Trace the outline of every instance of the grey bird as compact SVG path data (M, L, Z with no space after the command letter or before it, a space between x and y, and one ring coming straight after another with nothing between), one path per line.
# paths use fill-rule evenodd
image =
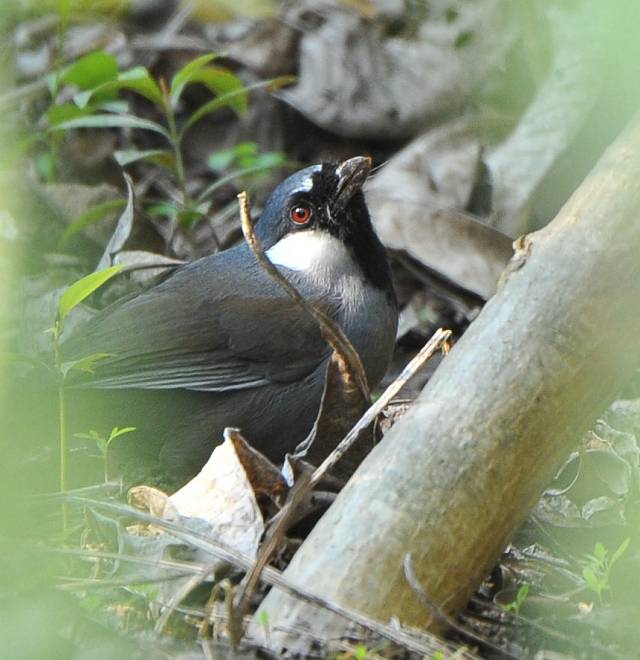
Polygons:
M69 396L83 402L89 390L97 400L106 425L135 426L137 433L119 438L110 469L127 473L131 462L160 460L164 470L178 481L189 478L205 464L226 426L239 427L249 442L273 461L279 461L305 438L312 427L319 408L330 351L314 319L293 302L257 261L245 243L182 266L146 291L105 308L62 344L65 361L100 352L111 356L98 362L94 372L75 383ZM325 163L308 167L291 175L273 191L256 226L256 232L269 258L306 298L336 321L359 353L370 385L375 386L385 373L393 351L398 313L386 251L373 230L362 187L370 171L370 159L357 156L341 163Z

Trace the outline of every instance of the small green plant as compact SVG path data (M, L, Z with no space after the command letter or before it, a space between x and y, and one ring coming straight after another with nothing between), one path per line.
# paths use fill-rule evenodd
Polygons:
M335 656L336 660L367 660L371 652L369 648L363 643L357 644L349 650L338 654Z
M215 151L208 159L208 166L215 171L224 172L232 168L238 172L262 172L286 164L286 158L283 152L261 152L255 142L240 142L231 149Z
M229 108L240 116L247 112L249 91L261 88L276 88L292 81L289 76L247 85L226 68L211 65L216 56L212 53L194 59L177 72L168 84L162 79L154 79L145 67L140 66L120 72L116 58L106 52L96 51L83 57L50 77L50 86L52 93L63 85L74 85L78 90L72 101L52 105L46 114L51 133L63 136L67 130L82 128L123 128L144 130L159 136L164 144L152 149L140 150L134 148L116 151L114 156L122 167L138 161L150 162L170 172L180 193L180 198L167 203L151 205L149 211L161 215L171 214L179 223L190 225L205 216L210 206L209 198L217 186L211 186L194 198L188 189L182 147L185 134L206 116L223 108ZM276 166L283 160L279 153L259 154L255 146L245 142L229 161L236 160L240 166L234 176L247 175L246 170L263 171ZM179 122L177 115L185 88L194 83L204 85L215 95ZM139 95L155 106L163 118L162 123L137 116L129 112L129 104L118 96L124 90ZM50 174L52 165L44 163ZM243 163L250 163L249 167L243 167Z
M120 428L115 425L110 432L107 438L95 430L91 430L87 433L75 433L73 437L80 439L86 439L94 442L99 452L99 457L103 463L104 476L105 482L108 481L108 453L112 442L117 438L123 435L135 431L137 427L128 427Z
M270 621L268 612L265 610L260 610L257 616L258 622L262 628L264 632L267 642L269 642L270 636Z
M66 319L71 311L79 304L113 277L121 270L123 266L114 266L85 276L68 287L59 300L57 313L54 325L51 329L53 345L54 367L58 377L58 387L59 454L60 458L59 469L59 483L60 491L66 491L68 482L68 444L67 421L65 397L65 381L68 374L73 370L78 370L92 372L95 364L109 355L105 353L96 353L74 361L62 362L60 343ZM67 508L63 504L63 529L67 530Z
M529 593L530 585L524 582L518 589L515 599L511 602L503 606L504 610L507 612L513 612L516 616L520 614L521 609Z
M610 582L611 571L614 565L622 556L626 551L630 543L630 538L626 538L620 545L610 556L607 548L600 542L595 543L593 553L585 555L582 561L582 575L588 588L597 595L600 604L603 604L603 593L608 592L611 597L612 593Z

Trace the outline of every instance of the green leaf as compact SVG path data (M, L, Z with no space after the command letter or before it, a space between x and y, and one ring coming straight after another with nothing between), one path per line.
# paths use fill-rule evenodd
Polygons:
M76 306L99 288L114 276L123 268L120 264L106 269L96 272L90 274L77 281L66 289L59 301L58 306L58 319L61 325L68 315Z
M235 170L217 180L211 184L199 195L197 199L199 202L205 200L217 190L234 180L244 177L262 173L273 168L271 165L266 166L262 165L257 165L257 166L239 170Z
M112 128L116 127L127 128L134 128L152 131L161 134L168 140L171 140L169 134L161 125L149 120L142 119L132 115L99 114L69 120L61 123L51 128L52 131L62 130L66 130L74 128Z
M353 651L353 655L356 660L365 660L368 656L369 651L366 645L361 643L357 645Z
M107 448L111 443L112 441L121 436L125 434L130 433L136 430L136 427L130 427L118 428L116 425L112 430L106 443Z
M50 152L45 152L47 153L37 154L35 163L37 172L41 179L48 182L52 181L55 177L57 169L57 162L54 154Z
M185 86L191 81L194 74L203 67L218 56L213 53L208 53L189 62L176 73L172 79L170 86L170 100L173 107L175 107L180 97Z
M108 353L95 353L74 361L64 362L61 366L62 373L66 376L67 373L73 369L89 373L93 373L95 364L100 361L112 355Z
M168 150L159 149L145 150L127 149L129 150L120 150L114 152L114 157L118 164L122 167L141 160L152 162L175 171L175 158L173 153Z
M599 595L603 589L603 585L601 581L589 567L584 567L582 573L583 577L588 585L590 589Z
M528 595L530 587L528 583L523 583L519 588L516 595L516 605L518 612L526 599Z
M594 546L594 553L595 557L601 560L607 557L608 552L605 546L601 542L596 542Z
M286 163L286 157L284 153L280 152L270 152L260 153L256 142L243 142L238 144L233 148L227 151L219 152L221 155L220 164L223 158L230 159L243 169L258 168L267 169L282 165ZM213 164L216 165L216 159L213 157Z
M102 99L107 98L113 98L118 90L127 89L136 93L151 101L156 105L161 107L163 104L163 95L157 83L150 74L146 68L142 66L138 66L121 73L114 79L97 86L92 89L86 90L74 96L74 102L80 107L84 107L92 98L97 97Z
M253 163L253 166L265 170L283 166L287 163L286 155L282 152L268 152L257 155Z
M95 105L91 104L91 107L95 107L95 110L98 110L102 112L107 112L115 114L127 114L129 109L129 105L127 101L123 100L119 100L114 100L104 101Z
M62 83L73 84L77 85L81 90L88 90L96 87L116 78L119 70L116 58L112 55L103 51L95 51L80 58L63 70L59 76L58 81Z
M610 567L614 565L614 564L626 551L630 543L631 538L626 538L622 543L616 550L613 554L610 561Z
M233 149L235 155L237 159L246 158L254 158L259 152L257 143L248 141L250 142L241 142L236 145Z
M138 66L124 72L118 76L117 82L121 89L128 89L137 93L159 106L163 105L163 95L159 86L155 80L150 74L146 67Z
M188 227L192 227L199 221L204 218L204 213L198 209L191 208L189 209L183 209L178 211L177 215L177 219L180 224Z
M122 208L126 202L122 199L116 200L109 200L95 206L80 214L74 218L62 233L58 242L58 247L63 247L72 237L76 235L89 225L104 218L112 211Z
M266 169L284 165L286 162L286 155L282 152L268 152L260 153L256 142L241 142L231 149L218 151L211 154L208 160L208 166L215 171L221 171L226 170L233 162L241 168L246 169L258 167Z
M81 109L76 105L72 103L67 103L59 105L54 105L49 108L46 114L47 119L50 126L55 126L63 122L82 117L87 116L93 113L95 109L89 105Z
M178 208L174 205L168 202L162 202L151 206L146 209L148 214L154 217L163 217L172 218L176 217L178 212Z
M100 437L98 433L94 430L92 430L87 433L81 432L75 433L74 432L73 437L80 439L95 440Z
M221 172L227 169L235 161L235 153L233 149L228 149L215 152L210 155L207 162L209 168L215 171Z
M294 78L291 76L283 76L268 81L264 81L243 87L213 99L196 110L187 120L181 132L183 134L196 123L205 116L223 107L231 105L235 99L244 96L250 92L259 89L265 89L273 90L291 82Z
M228 101L227 105L240 116L246 113L248 105L248 100L243 81L230 71L226 69L218 67L206 67L194 72L189 82L203 84L211 91L219 97L227 95ZM237 95L231 96L236 91Z

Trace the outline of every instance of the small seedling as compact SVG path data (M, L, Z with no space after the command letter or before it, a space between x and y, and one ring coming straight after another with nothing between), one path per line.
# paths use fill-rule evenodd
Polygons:
M258 623L262 628L264 632L267 643L269 643L270 635L270 628L269 615L266 610L261 610L258 614Z
M109 355L104 353L98 353L70 362L62 362L60 344L66 318L74 308L118 273L123 267L118 265L85 276L68 287L59 300L56 319L53 327L50 331L52 335L53 347L54 366L58 376L58 407L60 464L59 477L60 492L67 489L68 440L65 395L65 380L69 372L73 370L79 370L91 372L96 363ZM63 529L67 530L67 509L63 504Z
M614 565L626 551L630 543L630 538L626 538L610 557L607 548L600 542L595 543L593 553L585 555L582 561L582 575L587 587L597 595L599 603L603 604L603 593L608 592L611 597L612 593L610 582L611 571Z
M515 599L511 602L503 606L506 612L513 612L517 617L520 613L520 610L526 599L528 595L530 587L528 583L523 583L518 589Z
M161 137L165 145L158 148L144 150L128 149L115 152L114 156L122 167L138 161L146 161L171 173L180 192L179 199L162 204L163 215L169 209L177 221L189 225L206 215L209 209L208 198L213 191L211 187L194 199L188 189L182 147L185 134L206 116L226 107L241 116L247 112L249 93L255 89L266 88L274 89L290 82L291 76L247 85L227 68L211 65L216 56L212 53L197 58L189 62L173 76L170 82L152 77L146 68L140 66L121 72L115 57L103 51L96 51L83 57L56 74L50 85L53 91L64 85L74 85L78 90L72 101L51 106L46 115L51 134L63 136L69 130L81 128L123 128L144 130ZM182 121L178 122L177 111L182 105L182 96L186 87L195 83L208 87L214 97L200 106ZM255 171L264 171L280 163L280 154L259 154L254 144L239 145L241 153L234 155L236 161L251 162ZM132 92L152 103L163 118L162 123L130 114L128 103L118 96L123 91ZM158 211L156 203L150 207L150 212ZM248 168L240 166L240 174Z
M105 483L108 479L108 453L112 442L117 438L125 434L135 431L137 427L128 427L120 428L116 426L112 428L108 437L105 437L96 431L91 429L88 433L75 433L74 436L79 439L86 439L94 442L99 452L99 457L103 463Z
M347 651L340 653L335 656L336 660L365 660L369 657L371 652L369 648L363 643L359 643Z

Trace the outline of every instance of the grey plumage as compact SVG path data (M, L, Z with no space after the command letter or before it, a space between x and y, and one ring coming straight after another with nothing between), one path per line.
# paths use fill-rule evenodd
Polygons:
M319 404L329 350L315 321L265 273L245 244L183 266L152 289L106 308L63 344L64 359L74 359L100 351L111 355L100 362L94 374L80 376L73 385L80 400L89 391L102 391L103 408L113 415L112 424L137 426L136 442L151 455L158 454L169 471L186 477L195 472L207 459L226 426L239 426L249 441L275 461L298 444L311 429ZM258 234L282 271L305 296L340 324L361 356L370 383L375 385L385 372L393 347L398 315L384 252L373 232L361 193L352 190L338 218L322 215L336 193L336 166L327 165L304 169L286 180L273 194L257 227ZM304 204L314 208L313 226L293 228L287 218L292 204ZM290 244L299 251L308 245L318 250L299 268L299 254L286 252ZM349 241L362 239L372 262L362 266L362 244L354 248ZM136 459L124 451L120 463ZM289 236L303 237L287 244L281 243Z

